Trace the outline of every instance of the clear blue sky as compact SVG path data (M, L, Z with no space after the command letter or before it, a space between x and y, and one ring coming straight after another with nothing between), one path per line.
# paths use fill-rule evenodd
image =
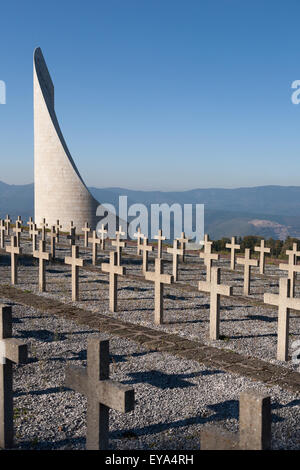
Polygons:
M32 55L35 47L41 46L55 86L56 113L71 153L86 183L98 187L118 186L135 189L181 190L202 187L233 187L271 184L300 185L300 107L291 103L291 83L300 78L300 0L116 0L56 1L14 0L1 3L0 54L0 78L7 84L7 105L0 105L0 180L21 185L33 181Z

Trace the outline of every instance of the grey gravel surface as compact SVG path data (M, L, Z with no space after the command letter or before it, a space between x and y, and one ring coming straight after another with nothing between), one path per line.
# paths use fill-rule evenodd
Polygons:
M100 333L100 338L110 338L112 358L111 378L134 386L136 393L136 411L124 415L111 411L110 444L112 449L199 449L199 431L207 424L215 423L236 432L238 428L238 398L241 391L251 388L271 394L273 418L273 449L300 449L299 405L300 398L277 387L268 387L248 379L201 366L198 362L176 358L166 353L151 352L130 341ZM86 400L81 395L64 389L64 372L67 364L85 365L87 338L100 332L77 326L73 323L20 305L14 305L14 335L30 344L30 363L15 367L15 409L16 447L23 449L83 449L85 444L85 422ZM83 308L134 323L172 333L218 347L236 351L296 370L299 366L289 362L283 363L276 360L277 328L277 311L263 306L243 303L233 298L221 300L221 328L222 340L211 342L208 337L209 298L205 293L181 291L179 284L197 286L197 281L205 277L204 265L195 257L188 257L188 263L180 266L180 280L178 285L165 290L165 324L156 327L153 322L153 285L119 277L119 311L113 314L108 311L108 278L100 269L96 273L80 269L80 301L73 304ZM47 267L47 293L38 293L38 266L35 260L23 260L19 270L19 288L67 303L71 303L71 288L70 267L50 263ZM278 293L278 277L280 273L276 266L267 266L267 277L254 276L251 298L261 300L264 291ZM234 286L234 294L241 295L243 278L242 273L228 271L228 260L222 260L215 265L222 266L222 282ZM9 257L0 256L0 284L8 284L10 277ZM290 344L300 337L299 315L291 313ZM128 274L141 275L141 261L134 259L123 258ZM69 255L69 250L57 249L58 257ZM82 257L90 260L90 252L81 248ZM99 255L99 261L108 261L107 253ZM24 251L30 253L31 245L23 242ZM166 272L171 272L171 265L167 263ZM131 247L126 253L135 253ZM297 285L296 296L300 292Z
M84 449L86 428L86 399L79 394L64 388L65 367L70 364L86 366L86 340L92 335L105 339L109 338L111 356L110 375L112 379L134 387L136 398L135 411L126 414L110 411L110 449L147 449L156 450L199 449L199 433L206 424L216 424L234 432L238 431L238 400L240 392L249 388L272 395L272 445L274 449L300 449L300 437L299 414L300 396L288 393L277 387L266 387L259 383L214 369L209 369L191 360L183 360L165 353L152 352L130 341L77 326L72 322L50 315L41 314L32 308L13 304L14 336L29 344L30 356L29 364L14 367L14 416L16 436L16 449ZM5 299L0 299L0 303L10 303Z

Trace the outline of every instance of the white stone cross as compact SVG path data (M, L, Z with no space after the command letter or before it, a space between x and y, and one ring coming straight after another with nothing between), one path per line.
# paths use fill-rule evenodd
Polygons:
M21 234L23 231L21 224L22 224L22 221L18 219L15 223L15 227L13 228L13 232L14 232L17 238L18 247L19 245L20 247L21 235Z
M46 241L46 227L48 227L48 223L47 225L46 220L47 219L43 218L41 223L41 227L40 227L42 235L42 241Z
M240 249L240 245L238 244L236 244L236 238L234 237L231 238L231 243L226 243L225 247L230 249L231 251L231 265L230 263L231 270L235 270L236 257L235 256L235 251Z
M297 249L297 245L295 242L293 245L293 249L291 250L286 250L286 254L288 255L288 262L287 264L281 263L279 265L279 269L282 270L286 270L288 273L288 277L290 280L290 296L294 298L295 292L295 283L296 273L300 271L300 266L296 264L297 260L298 259L296 258L300 256L300 252Z
M51 257L54 261L56 254L56 242L58 238L58 234L57 236L55 225L53 225L52 227L51 225L50 235L49 233L50 241L50 251Z
M140 246L140 249L143 253L143 260L142 269L144 276L148 270L148 253L153 251L153 246L148 245L148 239L149 238L145 237L143 239L143 245Z
M72 227L70 230L70 234L68 236L67 234L67 239L70 240L71 254L72 252L72 247L75 246L77 240L78 241L80 236L76 235L76 227Z
M5 235L6 229L4 220L1 219L0 222L0 248L4 249L5 243Z
M241 393L239 403L239 433L234 434L224 429L214 426L206 426L201 433L201 450L271 450L271 423L272 419L271 414L271 401L270 396L264 395L255 391L250 389Z
M157 326L163 323L163 292L164 284L171 284L173 281L173 276L166 274L164 274L163 269L163 260L159 258L155 258L155 271L151 272L149 271L145 273L145 278L146 280L154 282L155 302L155 308L154 321Z
M288 361L289 339L289 319L290 309L300 310L300 299L296 298L290 297L290 279L284 278L280 278L279 283L279 294L264 293L264 303L273 305L278 306L278 327L277 350L277 359L281 361Z
M182 255L181 256L181 262L184 262L185 260L185 254L186 244L189 242L190 238L186 237L185 232L182 232L180 238L178 238L179 244L180 242L180 247L183 251Z
M124 267L118 266L117 261L117 253L112 251L110 253L110 263L102 263L101 268L103 272L109 273L109 303L110 311L115 312L117 311L117 291L118 275L125 275L126 272Z
M250 289L251 271L251 267L257 267L258 265L258 260L256 259L251 259L250 256L250 249L246 247L245 252L245 257L243 258L237 258L236 262L239 264L244 265L244 287L243 289L244 295L248 296L250 293Z
M204 252L200 252L200 258L204 259L204 261L206 268L206 281L210 283L211 277L212 261L215 260L219 260L219 255L214 253L211 253L212 246L212 242L207 242L204 246Z
M18 284L17 283L17 256L21 254L22 254L22 250L19 246L18 243L17 236L11 236L11 245L6 247L6 252L11 253L11 281L12 285Z
M98 230L98 235L101 235L100 241L101 240L100 248L103 250L105 250L105 235L106 235L108 231L105 229L104 228L104 224L102 224L101 229Z
M259 262L259 266L260 274L264 274L265 270L265 253L270 253L270 248L265 247L265 240L263 239L262 238L260 246L258 246L254 247L254 251L259 252L260 254Z
M10 234L10 228L11 220L8 214L7 213L5 221L6 227L6 235L9 236Z
M32 248L33 253L36 249L37 242L37 238L40 232L39 228L38 230L36 224L33 224L32 228L31 229Z
M173 248L167 248L167 253L172 254L173 256L172 269L173 279L175 283L178 279L178 256L181 255L182 257L183 253L183 249L178 248L179 241L177 239L173 241Z
M112 246L114 246L116 247L117 257L117 262L119 267L121 263L121 257L122 247L123 249L126 245L126 243L125 242L120 240L120 236L125 235L125 232L122 232L122 228L120 225L119 231L116 231L116 240L114 240L111 242Z
M55 226L55 228L57 236L57 241L59 244L60 230L62 227L62 225L60 225L60 221L58 219Z
M65 386L87 396L87 425L86 450L108 450L109 426L109 409L113 409L121 412L129 412L134 410L134 389L109 379L109 341L101 341L96 338L89 338L87 350L87 368L75 366L70 366L66 369Z
M95 267L97 260L97 245L100 245L101 241L97 236L97 234L95 230L92 233L92 237L89 237L88 240L92 245L92 263Z
M46 252L46 242L41 240L39 242L39 250L33 252L33 257L39 259L39 292L44 292L46 289L46 280L45 265L45 261L49 261L50 257L50 254Z
M230 286L220 284L220 267L213 267L211 271L211 282L200 281L198 287L200 291L209 292L210 294L210 340L215 340L219 339L220 325L220 295L231 296L233 292L233 288Z
M209 241L209 237L207 233L206 235L205 233L204 240L200 241L200 245L204 245L204 251L206 251L207 247L212 246L213 242L211 241Z
M28 227L28 231L30 239L31 239L31 232L32 228L34 221L33 223L33 219L34 218L30 217L28 222L27 223Z
M141 233L141 229L142 228L138 227L137 232L133 235L136 239L137 237L137 255L140 255L141 251L141 239L145 238L144 237L144 234Z
M72 269L72 301L77 301L79 297L79 267L83 267L84 265L84 260L79 258L79 247L73 244L72 249L72 257L65 257L65 264L71 265Z
M84 228L82 228L82 230L84 233L84 247L87 248L88 246L88 234L91 230L91 228L89 226L88 222L86 222Z
M158 235L154 236L154 239L158 240L157 245L157 256L158 258L162 258L162 241L166 240L166 237L162 235L162 230L160 229L159 228Z
M12 310L11 306L5 305L0 305L0 383L0 447L3 449L8 449L13 447L14 436L13 415L13 363L17 364L26 363L27 361L27 345L21 342L20 340L12 338Z

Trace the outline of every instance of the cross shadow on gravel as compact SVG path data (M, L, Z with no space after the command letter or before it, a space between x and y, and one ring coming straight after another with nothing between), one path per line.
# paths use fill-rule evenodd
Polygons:
M57 332L53 332L48 330L42 329L44 330L26 330L18 331L18 338L33 338L39 341L45 342L62 341L67 339L67 338L63 333Z
M128 373L128 376L133 379L122 382L126 384L147 383L155 387L163 390L167 389L182 388L193 387L197 385L187 380L189 379L204 375L202 371L197 373L183 374L168 374L161 371L153 370L148 371ZM206 375L213 375L225 372L218 370L212 370L210 371L206 371Z

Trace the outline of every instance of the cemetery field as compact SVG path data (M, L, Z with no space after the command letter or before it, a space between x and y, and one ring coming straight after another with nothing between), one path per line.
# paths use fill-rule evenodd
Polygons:
M118 277L118 312L110 312L108 275L100 270L101 262L109 262L109 252L98 251L97 267L91 266L91 250L83 247L81 239L79 256L87 260L86 266L79 269L79 301L71 301L71 268L60 261L71 254L63 237L56 249L57 261L46 264L46 292L40 293L38 286L38 261L31 258L32 243L24 238L21 243L25 256L19 257L18 284L10 289L10 258L8 254L0 254L0 302L13 306L13 336L27 343L29 347L29 363L14 367L14 415L16 448L53 449L83 449L85 445L86 425L86 397L64 387L65 367L70 364L86 366L86 351L88 338L95 335L103 339L110 339L110 378L133 387L135 391L135 411L126 414L110 411L110 449L200 449L200 432L207 424L215 424L231 431L238 432L238 402L240 393L249 388L270 395L272 406L272 449L300 449L300 428L299 424L300 386L296 372L299 366L290 360L284 362L276 360L278 307L263 304L263 293L278 293L278 278L286 275L275 266L266 264L266 275L260 275L257 268L252 269L250 293L249 297L243 295L243 266L237 266L235 271L230 270L230 260L223 258L212 265L221 267L221 283L233 287L233 297L221 297L220 324L220 340L209 340L209 294L197 290L198 281L205 280L205 267L197 254L187 254L185 263L179 263L178 282L164 288L164 324L154 325L154 290L152 282L146 282L143 276L141 257L136 257L136 247L125 248L121 263L126 269L126 275ZM291 310L289 342L291 354L293 342L300 339L299 313ZM166 273L172 274L172 257L164 253ZM154 270L154 254L149 253L149 272ZM198 346L206 352L201 357L193 352ZM300 296L300 284L296 283L296 297Z
M300 449L299 412L300 396L275 387L268 387L258 382L254 382L247 378L227 373L221 369L206 367L193 360L188 360L152 350L127 339L100 333L100 339L110 339L111 362L110 367L110 378L135 387L135 411L125 414L110 410L110 449L176 449L200 449L200 432L207 424L216 424L234 432L238 431L238 395L247 388L272 395L272 445L274 449ZM86 349L88 336L99 336L99 331L56 316L42 313L38 310L13 303L13 336L29 344L29 360L27 364L14 367L14 405L15 449L84 449L86 429L86 398L82 395L64 388L65 368L69 365L86 365ZM7 299L1 298L1 302L9 303Z

